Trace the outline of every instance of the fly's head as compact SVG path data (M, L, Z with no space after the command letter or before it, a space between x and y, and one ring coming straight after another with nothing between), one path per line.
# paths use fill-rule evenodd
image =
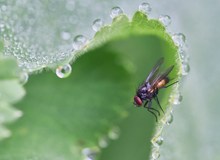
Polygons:
M134 100L133 105L134 103L135 107L140 107L141 106L143 102L140 96L138 96L138 94L134 96Z

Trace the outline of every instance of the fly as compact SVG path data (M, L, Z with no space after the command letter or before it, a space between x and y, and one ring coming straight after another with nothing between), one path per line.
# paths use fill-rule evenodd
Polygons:
M170 78L168 77L169 73L173 70L174 66L174 65L171 66L164 71L163 72L159 72L160 67L163 63L164 62L164 58L160 58L153 68L150 73L146 79L138 88L135 96L134 97L134 105L138 107L141 107L142 105L151 113L155 116L157 123L158 119L156 113L160 116L160 111L152 107L152 102L153 98L155 100L162 111L164 114L164 112L161 106L157 95L158 95L160 89L165 88L167 88L174 84L178 82L178 81L168 84L170 82ZM144 102L144 106L143 104Z

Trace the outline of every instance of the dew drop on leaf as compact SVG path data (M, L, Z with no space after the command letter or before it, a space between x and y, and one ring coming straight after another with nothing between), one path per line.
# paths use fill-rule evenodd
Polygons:
M179 49L178 51L180 55L181 61L187 63L188 63L189 59L189 56L184 49Z
M156 149L152 151L152 156L153 160L157 160L160 156L160 153L158 149Z
M182 75L184 75L184 76L188 74L190 70L190 67L188 63L187 62L183 62L182 65Z
M119 138L120 134L120 128L118 127L114 127L109 131L108 136L110 139L115 140Z
M94 21L92 27L95 32L99 31L102 27L103 25L103 21L101 19L97 19L95 20Z
M171 112L166 118L166 124L169 125L173 122L173 114Z
M85 160L95 160L96 157L99 151L97 149L85 148L83 150L82 148L82 153L85 157Z
M159 16L159 21L166 27L170 25L171 23L171 17L167 15L163 15Z
M176 95L175 96L173 102L174 105L179 105L181 102L183 98L182 95L178 94Z
M159 136L156 136L151 141L154 146L154 147L158 147L162 145L164 140L163 137L161 137L160 135ZM156 149L156 148L155 149Z
M123 14L123 10L119 7L113 7L111 10L110 18L111 17L113 19L117 17L122 14Z
M20 75L19 80L21 85L22 84L23 85L27 83L29 76L27 72L22 72Z
M152 10L150 4L145 2L144 2L140 4L139 7L139 11L145 14L150 14L151 10Z
M103 137L99 139L99 143L98 141L100 147L102 148L106 148L108 146L109 142L109 141L108 137Z
M68 77L71 73L72 69L70 65L68 64L65 65L56 67L58 68L56 70L56 75L60 78L64 78Z
M160 136L156 139L155 143L159 146L161 146L162 145L164 140L162 139L164 138Z
M82 35L79 35L75 37L73 43L73 47L75 50L79 50L83 48L83 46L84 48L87 43L87 38Z
M180 33L175 33L172 37L173 40L176 45L176 46L180 47L184 47L185 45L186 38L184 34Z
M175 92L177 93L171 95L169 101L171 103L175 105L179 105L181 102L183 98L183 97L179 91Z

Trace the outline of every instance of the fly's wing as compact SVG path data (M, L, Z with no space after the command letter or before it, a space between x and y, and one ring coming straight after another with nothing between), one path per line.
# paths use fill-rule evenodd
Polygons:
M159 70L159 69L161 65L164 61L164 58L160 58L153 68L152 70L145 81L145 82L149 82L151 85L152 81L156 78L154 77L157 77Z
M168 76L171 71L173 70L174 66L173 64L172 66L171 66L164 71L164 72L157 75L158 76L154 78L151 84L153 86L154 86L161 80Z

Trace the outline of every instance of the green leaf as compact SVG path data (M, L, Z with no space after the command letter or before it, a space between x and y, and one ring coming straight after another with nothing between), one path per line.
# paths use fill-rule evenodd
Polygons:
M0 56L0 80L13 79L17 79L19 76L19 71L17 63L15 59L11 58L5 58L4 56L4 58ZM1 49L1 45L0 47Z
M13 104L19 101L25 94L25 92L23 88L19 83L17 80L4 80L0 81L0 90L2 95L1 95L0 99L3 101L9 102L9 103Z
M12 104L17 102L24 96L25 92L23 88L19 82L19 80L21 73L20 69L18 67L16 60L13 58L0 57L0 69L1 67L0 74L0 100L6 102L10 103Z
M159 22L152 20L148 20L146 16L140 12L137 12L131 21L124 15L114 19L112 25L103 27L99 33L98 31L94 38L83 50L78 52L77 56L82 55L72 65L72 75L66 79L58 79L54 73L46 72L36 75L32 75L26 87L27 96L16 106L23 111L24 115L20 120L9 126L13 134L11 138L5 140L0 143L0 159L5 160L16 159L16 160L39 159L83 159L82 149L88 147L95 152L99 152L98 141L107 135L110 130L116 125L120 125L122 129L120 138L101 155L100 159L134 159L142 156L149 157L151 145L150 140L153 134L156 124L154 117L142 108L134 108L132 103L136 88L146 77L157 60L161 57L165 57L165 67L175 64L175 68L170 75L174 78L178 79L179 61L176 48L170 36L166 33L164 28ZM168 89L160 92L159 96L161 104L165 110L168 103L168 98L173 88ZM128 111L130 113L124 124L119 122L128 115ZM123 147L125 143L129 147Z
M109 131L114 124L122 117L126 116L125 107L129 102L130 98L131 84L131 80L130 73L119 63L120 61L115 54L101 48L86 55L79 58L73 66L73 72L69 78L65 79L60 79L52 73L44 73L39 75L35 75L31 77L28 84L26 85L27 95L23 101L16 105L24 112L24 116L15 124L10 127L13 133L13 137L1 143L1 159L13 159L15 155L19 159L27 159L27 157L32 157L43 159L55 159L59 155L65 159L78 159L81 155L81 149L85 147L96 147L98 139ZM6 154L10 152L14 154Z
M0 56L0 106L0 140L10 136L11 132L3 125L14 121L22 115L22 112L17 109L16 109L11 105L19 101L25 94L25 92L19 81L19 74L21 73L17 65L16 60L12 58L8 58ZM2 48L2 46L0 46L0 51Z

